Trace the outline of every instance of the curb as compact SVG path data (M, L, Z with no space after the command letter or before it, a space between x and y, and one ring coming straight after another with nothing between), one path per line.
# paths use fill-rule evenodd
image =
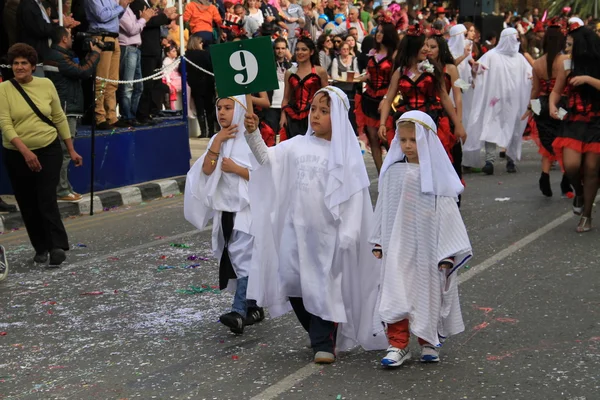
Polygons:
M186 180L186 176L183 176L170 179L150 182L101 192L97 192L94 196L94 211L99 213L111 208L127 205L132 205L139 204L143 202L176 194L184 193ZM84 196L80 202L74 203L59 202L59 211L62 219L72 216L77 216L85 214L89 214L91 200L89 194ZM25 227L20 212L18 212L0 215L0 233Z

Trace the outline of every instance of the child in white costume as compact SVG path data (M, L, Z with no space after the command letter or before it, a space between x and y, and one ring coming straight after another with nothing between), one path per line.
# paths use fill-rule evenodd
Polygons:
M251 164L251 152L242 134L236 134L239 130L243 131L243 123L246 112L246 101L244 96L217 99L217 115L221 130L211 138L206 151L193 166L187 176L184 201L184 213L187 220L201 230L213 219L212 245L214 256L220 260L219 281L221 289L236 290L232 311L221 316L219 320L237 334L242 334L245 326L264 320L264 310L256 306L256 302L246 298L248 278L252 256L253 238L250 232L251 220L250 202L248 188Z
M462 332L464 328L458 294L457 270L472 256L471 245L457 205L458 196L464 189L444 150L443 146L436 134L436 126L428 115L419 111L411 111L403 114L397 123L397 129L381 171L379 185L379 195L375 212L375 228L370 240L376 247L372 252L383 259L382 281L377 317L386 324L389 343L388 353L381 362L384 367L397 367L410 358L408 343L411 332L417 336L422 349L421 362L439 362L439 348L446 337Z
M250 187L255 245L248 294L260 304L269 308L272 317L285 312L285 303L289 300L299 320L309 335L316 363L334 363L336 350L346 350L359 344L369 350L386 348L385 335L374 335L372 319L377 297L379 264L373 262L368 239L373 214L369 190L370 183L360 148L348 118L349 100L341 89L329 86L319 90L314 96L309 117L310 125L305 136L298 136L270 148L265 145L256 129L257 119L252 114L246 117L247 140L254 155L261 166L253 169Z

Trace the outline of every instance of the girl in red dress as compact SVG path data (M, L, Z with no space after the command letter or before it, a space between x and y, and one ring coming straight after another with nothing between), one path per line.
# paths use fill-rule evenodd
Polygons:
M396 70L392 76L388 92L384 98L381 109L379 136L383 140L387 140L387 131L385 124L393 104L395 112L394 120L398 118L406 111L417 110L427 113L438 127L438 135L450 159L452 160L452 150L456 142L456 136L464 142L466 138L466 132L445 87L443 75L443 68L435 63L430 63L427 58L430 50L425 36L419 27L411 26L400 44L395 64ZM449 117L455 128L454 135L450 130L449 124L443 124L444 117Z
M289 69L285 74L285 83L284 94L282 102L282 111L280 121L280 128L285 128L282 132L281 140L288 139L298 135L303 135L307 132L308 126L308 117L310 110L310 106L315 93L320 89L328 85L328 77L327 73L323 68L319 66L319 59L315 44L308 36L301 36L296 44L295 53L297 65Z
M555 153L562 162L565 172L575 189L573 212L581 217L576 231L581 233L591 230L591 216L593 205L598 189L598 182L600 167L600 38L578 18L572 18L569 22L569 34L567 41L572 43L571 59L566 61L559 69L554 87L550 97L550 114L553 118L561 119L558 102L565 88L568 100L562 130L553 143Z
M431 37L426 41L429 48L429 57L435 64L443 66L443 73L445 88L453 102L457 116L462 117L462 95L461 88L454 84L459 78L459 73L454 60L447 43L443 36L443 32L433 29ZM453 166L459 177L462 181L462 147L459 141L455 140L455 135L448 135L448 139L455 142L451 149L451 159ZM450 120L446 115L439 119L438 125L444 125L443 129L452 131L450 124ZM448 147L452 144L448 142Z
M355 95L355 109L359 130L363 125L366 129L372 156L378 172L383 162L381 148L381 143L377 133L380 125L380 106L389 86L393 70L393 59L398 40L398 35L393 24L384 22L378 28L375 37L375 47L369 54L369 60L366 68L367 72L361 79L366 82L366 90L361 94ZM383 124L393 137L394 132L391 119ZM383 143L388 144L387 139Z
M568 57L560 54L565 45L565 37L561 30L560 26L554 25L546 29L542 46L544 55L533 63L533 82L531 96L532 100L538 100L541 108L538 115L533 114L530 106L522 118L524 120L533 116L535 123L535 128L532 132L531 136L538 146L542 160L541 167L542 171L539 181L539 188L543 195L549 197L553 195L550 182L550 169L556 158L552 145L561 128L561 123L552 118L549 113L549 96L554 87L557 75L564 62ZM564 174L561 184L561 189L564 195L570 191L570 186L567 178Z

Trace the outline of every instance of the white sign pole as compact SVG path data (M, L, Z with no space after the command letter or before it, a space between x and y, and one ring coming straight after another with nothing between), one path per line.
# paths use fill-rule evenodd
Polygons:
M59 0L58 3L59 24L61 26L65 25L64 24L63 15L63 0Z
M185 53L185 48L186 46L184 40L185 39L184 35L184 31L183 10L183 0L179 0L178 3L179 25L180 33L179 31L180 39L180 54L182 57Z

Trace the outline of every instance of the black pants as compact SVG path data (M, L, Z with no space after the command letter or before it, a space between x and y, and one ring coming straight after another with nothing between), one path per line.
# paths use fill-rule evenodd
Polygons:
M13 150L3 149L3 157L16 199L32 245L37 253L47 252L53 249L58 248L69 250L68 237L61 219L57 202L56 190L59 180L63 157L60 143L57 138L53 143L44 148L33 150L43 169L39 172L31 171L20 152Z
M162 81L151 79L143 82L143 90L138 107L136 119L143 120L147 120L152 112L160 111L160 107L163 103L157 104L155 103L159 100L155 94L155 86ZM160 68L161 64L161 60L160 56L144 56L142 53L142 77L146 77L155 73L155 69Z
M321 351L332 353L335 353L335 344L337 332L337 324L333 322L324 320L310 313L305 309L302 298L288 298L298 319L301 324L308 333L314 353Z
M280 128L279 124L280 124L281 111L282 112L281 108L269 108L265 110L265 122L272 128L276 135L279 133Z
M215 110L214 91L211 86L190 85L191 93L196 108L198 119L201 129L202 137L212 137L215 130ZM206 119L206 123L208 126L208 132L204 127L204 114Z

